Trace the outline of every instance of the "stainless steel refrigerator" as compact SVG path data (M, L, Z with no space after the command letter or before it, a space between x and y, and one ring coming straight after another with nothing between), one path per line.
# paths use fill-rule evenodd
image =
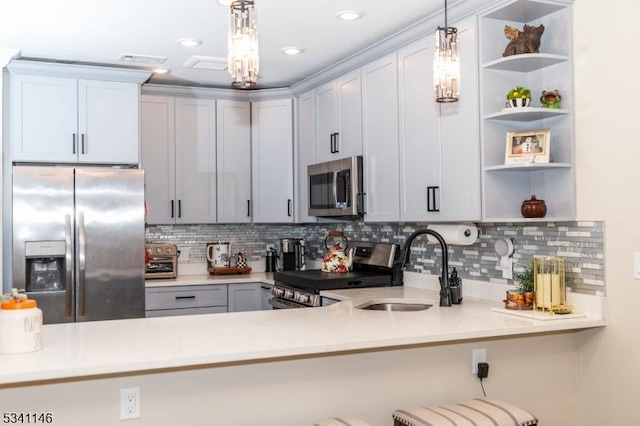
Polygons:
M43 312L45 323L71 322L144 317L145 304L144 273L145 228L144 221L144 174L143 170L102 167L36 166L15 165L12 171L12 287L26 290L29 297L35 299Z

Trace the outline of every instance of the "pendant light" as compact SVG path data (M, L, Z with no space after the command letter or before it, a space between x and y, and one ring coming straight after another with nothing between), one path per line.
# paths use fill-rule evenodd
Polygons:
M239 0L231 2L230 7L228 45L228 69L232 79L232 87L245 89L255 86L257 80L259 68L258 37L256 20L255 5L253 0Z
M458 48L457 29L454 27L449 27L447 20L447 1L445 0L445 6L444 10L445 24L444 28L439 26L436 32L435 42L433 79L435 97L437 102L458 102L460 86L460 61Z

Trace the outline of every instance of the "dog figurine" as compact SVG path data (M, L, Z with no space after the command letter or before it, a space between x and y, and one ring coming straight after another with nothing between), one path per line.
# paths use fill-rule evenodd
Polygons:
M545 28L542 24L536 27L527 25L525 24L522 31L510 26L505 26L505 35L510 41L504 50L503 57L520 54L533 53L539 53L540 40Z

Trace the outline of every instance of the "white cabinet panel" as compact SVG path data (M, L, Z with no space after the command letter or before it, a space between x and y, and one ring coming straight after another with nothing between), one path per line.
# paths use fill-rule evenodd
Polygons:
M15 75L10 77L11 85L11 123L12 159L16 161L27 161L72 162L77 160L77 79L21 75Z
M216 121L215 100L199 99L177 98L175 106L176 111L176 204L176 223L216 223Z
M138 84L90 80L78 80L78 129L80 136L79 161L87 163L111 163L134 164L138 163L139 157L139 103L140 97Z
M175 103L173 97L163 96L151 96L143 95L141 105L141 139L142 151L141 166L145 172L145 196L147 211L147 224L162 224L175 223Z
M145 171L146 190L145 194L148 214L147 219L148 224L179 224L216 223L216 113L214 100L169 97L165 96L145 95L142 99L142 166Z
M251 142L250 103L242 101L217 100L217 139L216 143L217 159L217 223L247 223L251 221Z
M398 102L397 65L396 52L369 63L362 68L363 90L364 150L365 221L399 221L399 174L398 151Z
M241 283L237 284L228 284L228 312L235 312L258 311L263 309L263 291L261 283Z
M400 219L408 221L459 221L480 219L480 172L477 79L476 29L475 18L469 18L455 24L458 29L461 55L461 90L459 102L450 103L436 103L432 86L433 64L433 34L399 50L400 126Z
M282 223L293 222L294 201L293 196L293 135L292 100L288 99L252 102L252 183L253 221L257 223Z
M317 162L323 162L362 154L362 91L360 70L355 70L316 89L316 110L317 124L316 157Z
M11 76L11 123L12 161L59 162L71 163L75 162L117 164L137 164L139 160L139 84L135 83L17 74Z
M315 104L314 91L312 90L299 96L297 101L298 115L297 140L295 145L296 155L296 179L295 183L296 191L296 211L295 222L317 222L316 218L308 215L308 207L309 187L307 171L307 166L316 163L315 112Z

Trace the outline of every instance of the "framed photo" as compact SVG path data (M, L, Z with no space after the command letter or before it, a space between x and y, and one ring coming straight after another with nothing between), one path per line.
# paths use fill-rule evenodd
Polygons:
M550 129L540 129L538 130L532 130L512 132L507 132L506 140L505 159L505 164L532 163L550 163Z

